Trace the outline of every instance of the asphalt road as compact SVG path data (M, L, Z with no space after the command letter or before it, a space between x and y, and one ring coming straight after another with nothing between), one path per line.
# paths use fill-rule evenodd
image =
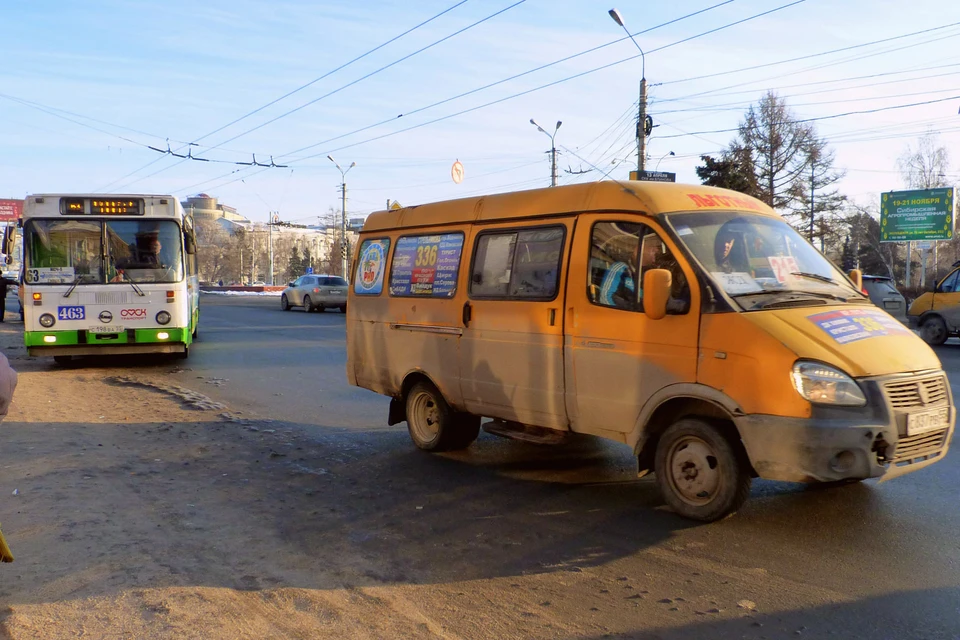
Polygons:
M404 424L386 428L387 399L345 383L344 316L338 313L281 312L276 298L203 297L199 340L183 370L171 374L177 381L245 413L289 423L359 467L349 482L354 492L341 494L337 501L359 494L367 502L356 510L348 535L364 541L373 557L382 554L381 580L429 582L504 577L541 572L559 589L566 571L610 573L609 579L656 582L675 592L659 605L668 613L693 600L719 603L678 628L629 618L626 610L611 611L605 628L634 637L772 638L783 637L890 638L960 638L960 465L957 448L932 468L888 482L822 489L757 480L747 505L731 519L699 527L678 518L664 509L651 479L636 479L630 452L623 446L587 439L556 447L526 445L484 434L468 452L439 456L418 453L407 439ZM416 544L438 546L436 555L420 555L415 567L390 573L405 544L375 543L382 528L414 528L427 538ZM939 348L956 396L960 398L960 342ZM418 500L437 503L435 514L397 515L397 505L409 506L411 490ZM747 600L759 607L748 619L721 619L720 612ZM490 547L457 546L473 538L498 541ZM391 514L385 521L372 515L379 508Z

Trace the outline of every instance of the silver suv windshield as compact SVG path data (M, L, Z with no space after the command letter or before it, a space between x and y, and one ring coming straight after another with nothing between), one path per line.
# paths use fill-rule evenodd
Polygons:
M668 222L711 279L746 310L760 309L788 300L793 304L822 304L826 301L863 301L863 295L855 289L845 275L820 253L790 225L782 219L745 212L691 212L666 215Z

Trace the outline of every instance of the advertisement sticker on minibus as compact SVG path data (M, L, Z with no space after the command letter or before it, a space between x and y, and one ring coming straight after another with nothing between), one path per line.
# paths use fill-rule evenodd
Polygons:
M912 334L903 324L878 309L859 309L847 310L841 309L808 316L808 319L819 327L838 343L846 344L868 338L898 334L907 335Z
M455 293L457 276L464 239L461 233L399 238L394 254L390 286L391 295L402 296L452 297Z

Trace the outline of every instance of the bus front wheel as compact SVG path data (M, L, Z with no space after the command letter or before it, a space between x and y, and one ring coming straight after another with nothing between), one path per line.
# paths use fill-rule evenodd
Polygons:
M655 468L657 483L664 498L670 507L683 517L706 522L716 521L736 511L749 496L751 480L745 454L739 449L740 443L732 441L718 426L701 419L685 418L674 423L660 436L655 455Z

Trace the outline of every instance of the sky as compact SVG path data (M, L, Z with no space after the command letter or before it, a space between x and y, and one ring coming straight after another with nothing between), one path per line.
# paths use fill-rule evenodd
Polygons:
M846 172L839 188L856 203L876 203L880 192L903 188L896 159L930 132L952 153L951 183L960 182L960 3L948 0L712 0L656 3L621 0L426 0L412 2L289 0L114 1L5 0L0 6L0 199L61 192L172 194L180 198L206 192L253 220L265 221L272 210L284 221L313 225L339 206L341 174L328 155L346 171L348 217L360 217L395 200L403 205L550 186L549 137L530 124L531 117L556 137L561 184L625 177L636 164L635 120L641 71L645 69L654 131L648 141L649 169L676 172L678 182L696 183L701 154L717 154L729 143L747 107L771 89L784 97L797 118L810 119L836 155L836 167ZM644 53L644 57L607 13L615 5ZM459 159L465 170L460 185L451 180L451 165ZM206 163L167 155L167 151L207 159Z

